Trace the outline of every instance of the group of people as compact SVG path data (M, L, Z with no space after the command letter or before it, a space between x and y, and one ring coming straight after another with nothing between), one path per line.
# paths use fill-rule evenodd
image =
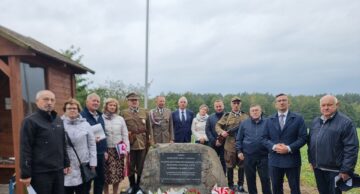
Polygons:
M35 112L25 118L22 125L20 139L20 162L21 174L20 181L27 186L31 185L38 194L52 193L71 194L75 193L80 194L90 193L92 181L84 182L83 179L80 164L84 163L88 165L92 172L96 172L96 177L93 182L93 189L94 193L109 193L108 185L112 184L114 192L118 193L118 187L121 180L125 178L124 169L124 157L127 155L119 155L115 147L119 142L125 143L127 152L131 151L128 136L128 130L123 117L118 115L119 106L118 101L112 98L106 99L103 111L99 112L100 102L100 97L96 94L91 94L87 96L86 103L86 107L82 110L80 103L74 99L70 99L64 103L63 108L64 113L60 118L54 110L56 101L54 93L48 90L42 90L37 93L36 98L36 104L38 108ZM91 129L95 124L103 130L107 138L101 138L95 135Z
M94 194L109 193L109 185L113 186L113 193L118 193L119 183L127 176L130 184L126 192L130 194L144 191L139 187L146 154L150 146L159 143L190 143L193 137L196 143L212 147L218 155L228 181L229 187L240 192L245 192L243 185L246 177L249 194L256 194L256 171L261 179L262 194L282 194L284 178L286 174L292 194L300 193L300 173L301 161L300 148L308 143L309 161L313 167L319 194L341 193L334 180L336 176L347 181L352 175L356 164L359 144L356 129L351 119L337 110L338 102L335 96L325 95L320 100L321 115L313 120L308 133L302 116L289 110L290 104L287 94L277 94L275 101L276 113L267 118L263 116L261 106L256 104L250 106L249 115L241 110L241 100L238 96L231 99L231 110L225 113L223 100L216 100L213 105L215 113L208 115L209 107L204 104L200 106L197 114L188 109L186 96L178 99L178 109L173 112L166 107L166 100L164 96L157 96L155 100L157 106L149 111L139 107L141 98L135 93L131 93L126 96L128 108L120 111L118 100L112 98L106 99L102 111L99 111L101 99L96 93L87 95L86 107L82 110L78 100L70 99L63 104L64 115L59 117L55 111L55 94L47 89L37 92L36 99L37 110L23 120L20 138L20 162L21 174L20 181L27 185L32 185L38 194L58 193L74 194L89 194L92 184ZM91 170L97 174L93 181L84 182L81 176L80 163L87 163ZM100 128L107 137L103 138L92 132L92 128ZM234 185L234 169L238 165L238 183ZM126 154L119 154L118 144L125 145Z
M350 118L337 110L339 103L336 97L332 95L326 95L321 98L319 104L321 115L313 119L308 132L303 118L300 114L290 111L290 101L286 94L281 93L275 96L275 105L277 112L267 118L263 118L261 106L256 104L250 106L249 113L250 117L241 123L236 138L236 149L238 158L244 161L244 165L249 193L257 193L256 186L256 170L260 178L263 194L280 194L284 193L283 188L284 178L286 174L290 189L291 194L300 194L300 183L301 159L300 148L308 143L308 158L314 172L317 187L320 194L338 194L342 193L335 180L335 176L342 181L346 181L353 176L354 170L357 160L359 145L356 128Z

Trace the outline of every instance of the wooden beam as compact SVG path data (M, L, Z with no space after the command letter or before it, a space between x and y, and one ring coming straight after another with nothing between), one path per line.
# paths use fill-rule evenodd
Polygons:
M26 46L22 47L2 37L0 37L0 56L35 56L35 53Z
M4 72L9 78L10 76L10 69L8 65L2 60L0 58L0 70Z
M24 194L24 185L19 182L20 174L20 129L22 121L24 117L24 113L22 97L22 86L20 68L20 61L18 57L10 56L9 59L10 74L9 78L10 86L11 107L12 125L12 129L14 149L15 162L16 182L16 194Z

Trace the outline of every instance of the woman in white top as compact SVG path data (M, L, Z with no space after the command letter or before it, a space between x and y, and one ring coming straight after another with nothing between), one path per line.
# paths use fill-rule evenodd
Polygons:
M193 120L191 129L193 134L195 138L195 142L198 143L205 145L208 145L208 139L206 135L205 130L206 122L208 118L208 113L207 115L208 110L208 106L204 104L203 104L199 107L199 111L196 116Z
M130 150L128 135L128 130L125 122L123 118L124 117L118 116L119 104L117 100L112 98L107 98L104 105L103 115L105 126L105 130L108 149L107 151L108 155L108 159L105 163L104 167L105 177L104 193L107 194L109 193L109 185L113 184L113 193L117 194L118 192L119 183L123 180L125 176L124 172L124 166L125 168L124 161L125 155L120 153L116 149L116 144L122 143L126 145L126 152L128 153Z
M95 168L97 165L97 159L95 138L93 134L90 129L91 127L89 123L79 114L81 110L80 105L78 101L74 99L70 99L64 103L63 109L65 113L62 117L64 125L65 130L68 135L69 139L66 140L71 141L82 163L89 163L91 168L95 173ZM81 194L85 193L90 189L91 181L84 183L82 179L79 165L79 161L72 147L71 147L67 141L67 152L70 160L71 168L71 172L64 177L65 194Z

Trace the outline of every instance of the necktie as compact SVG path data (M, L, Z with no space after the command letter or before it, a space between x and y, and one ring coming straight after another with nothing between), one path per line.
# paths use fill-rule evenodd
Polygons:
M279 119L281 130L284 128L285 122L285 118L284 120L285 116L284 114L280 114L280 119Z
M181 114L181 120L184 124L185 121L185 118L184 111L182 111Z
M133 113L137 113L138 111L138 109L136 108L131 108L131 112Z

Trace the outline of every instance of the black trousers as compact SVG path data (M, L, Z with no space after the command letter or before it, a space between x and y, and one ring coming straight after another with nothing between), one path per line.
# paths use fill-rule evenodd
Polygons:
M268 171L268 157L267 155L263 156L251 155L245 155L244 166L249 194L257 194L256 179L256 172L257 170L260 178L262 189L262 193L265 194L272 194L271 190L270 179Z
M64 194L64 174L63 170L59 170L57 171L42 173L33 173L31 179L31 184L36 192L38 194Z
M220 145L222 146L213 146L213 148L216 152L219 157L221 164L223 168L224 173L226 176L226 165L224 157L224 145Z
M335 188L335 185L334 178L340 173L336 172L326 171L319 169L315 168L314 171L316 182L319 193L320 194L340 194L342 193L340 189L339 188Z
M269 166L269 171L271 179L272 184L273 194L283 194L283 187L284 177L286 174L291 192L291 194L300 194L300 167L288 168L280 168L272 166Z
M105 161L104 154L97 154L97 167L95 168L97 175L94 180L93 189L93 194L102 194L104 186L105 180L104 173L104 163ZM89 186L88 189L87 194L91 193L90 192L91 186ZM91 185L92 180L88 183Z
M234 185L233 176L234 172L234 168L227 168L227 175L228 183L229 187L235 186ZM238 170L238 184L239 186L243 186L244 180L244 169L243 167L239 167Z
M129 179L130 185L132 188L135 184L138 185L140 184L140 181L144 163L146 155L146 149L141 149L143 150L130 150L130 170ZM135 173L136 175L136 183L135 180Z
M92 182L87 182L89 183L84 183L80 185L76 186L65 186L65 194L86 194L88 190L89 190L91 185L89 184Z

